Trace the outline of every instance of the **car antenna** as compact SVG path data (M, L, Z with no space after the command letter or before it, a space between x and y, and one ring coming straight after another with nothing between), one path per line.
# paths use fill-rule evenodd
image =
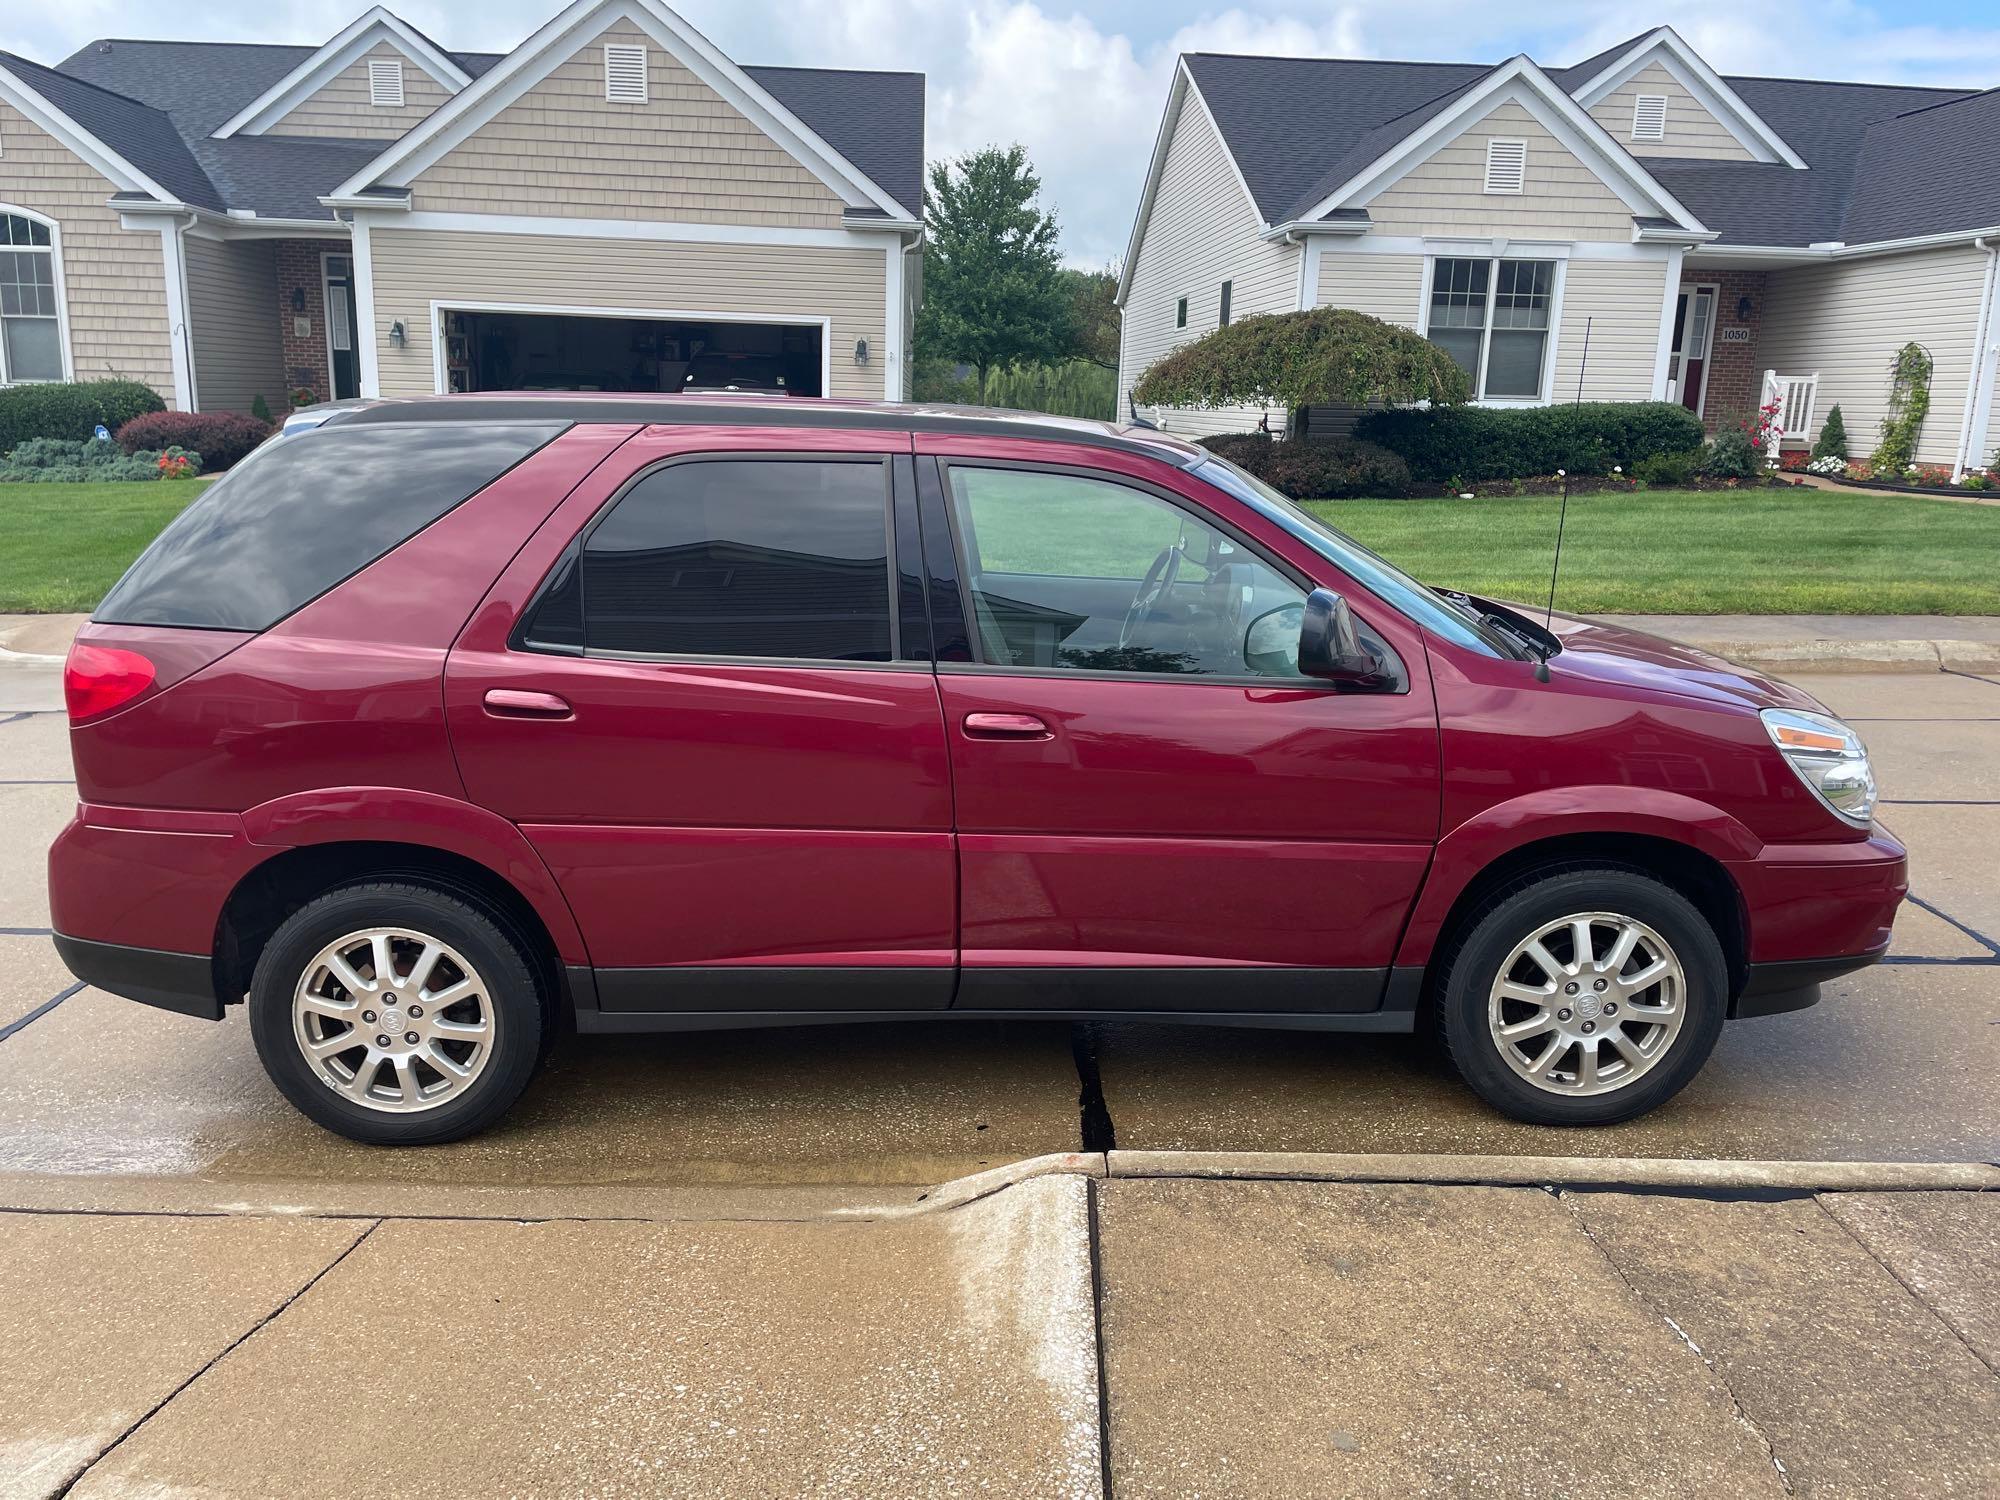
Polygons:
M1551 581L1545 615L1545 630L1552 631L1553 606L1555 601L1570 489L1569 467L1574 463L1573 455L1561 472L1563 481L1559 514L1559 522L1551 573ZM1593 318L1587 317L1579 366L1576 394L1573 407L1580 410ZM1548 654L1540 656L1534 675L1537 682L1549 682Z

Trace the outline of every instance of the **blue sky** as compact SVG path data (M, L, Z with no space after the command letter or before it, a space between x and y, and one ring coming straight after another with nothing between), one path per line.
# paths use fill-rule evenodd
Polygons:
M928 75L928 142L933 157L1019 139L1039 168L1073 262L1098 265L1122 254L1174 58L1182 49L1492 62L1522 51L1549 65L1563 65L1668 21L1722 72L1992 87L2000 84L2000 12L1990 0L1919 0L1876 6L1841 0L1722 0L1543 0L1521 6L1470 0L1345 0L1341 3L1255 0L1219 5L1173 0L682 0L680 12L740 62L921 70ZM0 47L53 63L97 36L318 43L365 7L277 0L254 6L187 0L170 7L133 0L72 0L44 6L21 0L0 12ZM449 48L505 51L560 8L560 0L424 0L390 7Z

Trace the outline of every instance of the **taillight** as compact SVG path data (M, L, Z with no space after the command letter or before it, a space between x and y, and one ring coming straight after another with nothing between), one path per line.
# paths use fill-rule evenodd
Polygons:
M103 715L134 699L155 681L155 666L147 657L129 650L78 643L72 646L65 665L64 688L69 719L74 725Z

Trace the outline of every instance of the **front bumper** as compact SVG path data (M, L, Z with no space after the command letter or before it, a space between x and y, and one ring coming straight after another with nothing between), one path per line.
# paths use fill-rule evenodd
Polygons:
M1896 839L1878 829L1868 839L1830 844L1765 846L1756 859L1729 864L1743 899L1749 949L1746 982L1730 1006L1731 1018L1767 1015L1803 1008L1817 1002L1821 983L1880 961L1889 947L1894 916L1908 892L1906 851Z

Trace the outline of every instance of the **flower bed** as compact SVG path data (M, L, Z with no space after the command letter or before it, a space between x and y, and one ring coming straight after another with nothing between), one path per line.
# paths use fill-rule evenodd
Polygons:
M1968 470L1954 481L1951 466L1936 464L1914 464L1896 473L1881 473L1867 460L1858 460L1836 465L1822 460L1810 466L1810 471L1845 486L1960 497L1969 494L2000 493L2000 475L1989 469Z

